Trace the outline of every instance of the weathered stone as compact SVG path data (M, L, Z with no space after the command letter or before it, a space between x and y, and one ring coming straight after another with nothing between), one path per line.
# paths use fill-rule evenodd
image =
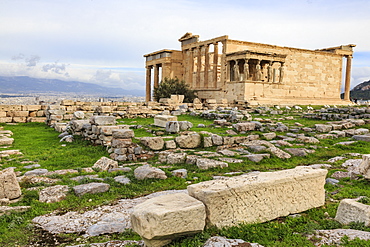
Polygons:
M25 176L40 175L42 175L48 172L48 170L46 169L33 169L35 170L28 171L23 175Z
M176 142L173 140L167 140L169 141L165 141L165 145L166 149L174 149L178 146L176 146Z
M245 157L247 157L250 161L254 162L258 162L257 163L261 161L264 158L270 158L270 154L253 154L249 155L245 155Z
M186 178L187 176L187 170L185 169L178 169L176 170L175 170L171 172L173 176L182 178Z
M154 125L160 127L166 128L166 123L170 121L177 121L177 117L176 116L166 115L156 115L154 118Z
M289 130L289 128L284 124L280 122L277 123L277 128L276 126L275 131L280 132L285 132Z
M267 151L271 152L271 153L279 158L283 159L287 159L291 158L291 155L276 147L268 147L270 148L266 149Z
M74 186L73 189L74 191L77 196L81 196L88 193L91 194L102 193L108 191L110 187L110 185L105 183L87 183L89 184L85 184Z
M307 150L304 148L286 148L285 150L291 154L291 155L296 156L303 157L301 156L306 156L307 154Z
M85 115L83 111L77 111L73 113L73 116L78 119L82 119L86 116Z
M114 160L110 159L106 157L102 157L91 167L97 169L98 169L102 171L108 171L110 169L114 168L118 168L118 162Z
M225 168L223 167L228 167L228 164L224 162L214 160L205 158L200 158L196 160L196 164L200 169L205 170L211 168L218 167Z
M218 236L213 236L207 240L203 247L236 247L240 246L251 247L263 247L263 246L257 243L248 243L241 239L228 239L224 237Z
M66 197L69 190L69 186L65 185L54 185L56 186L48 187L40 191L39 196L39 201L42 202L51 203L58 202L62 200Z
M141 180L149 178L167 179L167 176L166 176L164 171L158 168L152 167L148 165L144 165L139 167L134 170L134 174L136 179Z
M103 234L118 233L125 231L127 224L118 222L103 222L99 224L95 224L89 227L86 232L89 236L98 236ZM95 245L91 245L89 246L93 246ZM110 245L108 246L112 246L112 247L114 246Z
M276 137L276 133L273 132L269 133L265 133L261 135L267 140L271 140L275 138Z
M370 142L370 135L354 135L352 138L358 141L363 141Z
M186 158L187 154L185 153L170 153L169 155L168 153L167 159L167 163L170 164L180 164L185 163Z
M206 205L207 211L207 225L214 225L218 227L230 226L234 226L240 223L253 223L266 221L291 214L305 211L309 209L322 206L325 202L325 192L324 187L327 170L321 169L312 169L308 167L298 167L294 169L272 172L266 172L255 174L250 174L234 177L228 179L207 181L188 186L189 195L201 201Z
M183 131L190 130L193 126L193 124L191 122L187 121L179 121L179 126L181 131Z
M211 137L213 145L218 146L223 145L223 138L221 136L214 134L212 134Z
M162 137L144 137L140 139L141 143L149 148L153 150L159 150L163 149L164 145L164 139L163 141Z
M317 132L329 132L331 131L333 127L331 125L319 124L315 124L315 128Z
M97 126L114 125L116 124L116 118L113 116L94 116L90 118L90 123Z
M7 199L12 200L20 197L21 195L21 190L18 181L14 172L13 168L7 168L5 169L0 171L0 199Z
M297 139L298 141L306 143L315 144L319 143L320 141L314 137L298 136Z
M206 211L203 203L184 193L177 193L168 195L160 196L150 199L141 204L135 206L131 218L131 223L133 230L141 236L148 247L155 246L163 246L179 236L194 234L203 230L205 225Z
M253 122L247 122L243 123L237 123L232 125L236 130L238 132L246 131L250 131L255 130L256 124Z
M178 133L180 130L180 123L177 121L170 121L166 122L166 127L165 125L166 132L173 133Z
M114 139L113 137L111 144L112 148L125 148L129 147L133 144L131 139Z
M15 139L11 138L5 136L1 136L3 137L0 137L0 146L8 145L12 145L14 141L14 140Z
M370 240L370 234L368 231L364 231L349 229L333 229L331 230L317 230L315 231L315 235L309 235L308 238L314 240L315 242L315 246L342 246L343 244L343 239L346 235L350 241L356 239L366 240Z
M366 179L370 179L370 154L366 154L362 156L362 161L360 165L359 166L359 170L360 174L364 176Z
M74 141L74 139L73 135L68 135L64 136L64 137L60 139L60 142L66 142L70 143Z
M210 136L204 136L203 139L203 147L211 147L213 146L212 137Z
M201 142L201 136L197 133L190 133L187 135L182 135L175 138L176 143L177 143L180 148L195 148L200 146Z
M235 156L238 154L235 152L230 150L224 149L226 150L221 150L217 152L219 153L226 156Z
M336 220L343 224L348 224L352 222L360 222L365 224L365 226L369 226L370 224L370 205L366 205L359 202L355 199L342 199L338 207L335 219Z
M129 184L131 182L130 179L123 175L122 176L118 176L114 177L114 180L119 183L124 184Z

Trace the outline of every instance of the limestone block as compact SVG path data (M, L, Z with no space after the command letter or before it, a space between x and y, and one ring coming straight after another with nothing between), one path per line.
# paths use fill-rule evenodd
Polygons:
M132 138L134 137L134 131L130 129L119 129L115 130L116 129L112 130L112 134L113 138L119 139L123 139ZM119 125L118 127L120 127Z
M319 124L315 124L316 131L321 132L327 132L331 131L333 127L331 125Z
M203 230L205 225L206 211L203 203L184 193L174 193L149 199L142 203L135 206L131 215L131 223L133 230L141 236L147 246L163 246L179 236L194 234Z
M100 126L111 125L115 125L116 123L116 118L113 116L94 116L90 118L90 123L94 125Z
M86 124L90 124L89 121L90 120L72 120L71 122L70 120L70 125L71 125L73 130L76 132L81 131L84 127Z
M362 161L360 165L359 166L359 170L360 174L364 176L366 179L370 179L370 154L366 154L362 156Z
M163 141L162 137L144 137L140 139L141 143L146 146L153 150L159 150L163 149L164 145L164 139Z
M108 171L109 169L118 168L118 162L114 160L110 159L106 157L101 157L92 167L92 168L96 168L102 171Z
M213 145L214 145L218 146L223 145L223 140L222 136L221 136L214 134L212 135L211 136L211 137Z
M14 172L13 168L7 168L1 171L0 172L0 199L8 199L10 200L18 198L21 196L21 190L17 180L16 175Z
M114 148L125 148L129 147L133 144L131 139L117 139L113 138L112 141L111 146Z
M177 121L177 117L176 116L164 115L156 115L154 118L154 125L156 126L165 128L166 127L166 123L170 121Z
M267 172L250 174L234 177L228 179L207 181L188 186L189 195L201 201L206 205L207 211L207 224L219 227L232 226L242 223L250 223L263 222L287 215L301 212L306 210L324 205L325 201L325 192L324 187L327 170L321 169L313 169L309 167L298 167L294 169L272 172Z
M167 155L167 163L170 164L180 164L185 163L187 154L185 153L171 153Z
M190 133L187 135L182 135L175 138L176 143L178 144L180 148L195 148L200 146L201 142L201 136L197 133Z
M0 112L0 118L6 117L7 113L6 115L6 112Z
M61 103L61 105L67 106L71 106L75 104L74 103L73 100L62 100Z
M358 141L363 141L370 142L370 135L354 135L352 138Z
M27 122L27 117L13 117L13 122L18 123L23 123Z
M244 123L238 123L231 125L239 132L246 131L250 131L255 130L256 124L253 122L246 122Z
M57 186L48 187L40 191L39 196L39 201L42 202L51 203L58 202L62 200L66 197L69 190L69 186L65 185L55 185Z
M228 167L228 164L225 162L215 160L206 158L200 158L196 160L196 164L200 169L205 170L211 168L218 167L225 168L223 167Z
M13 117L0 117L0 123L11 123L13 119L11 118Z
M180 130L180 123L177 121L170 121L166 122L166 127L165 125L166 132L173 133L178 133Z
M83 184L75 186L73 188L74 191L77 196L81 196L88 193L92 194L101 193L108 191L110 187L110 185L105 183L90 183L86 184Z
M178 146L176 146L176 142L173 140L167 140L169 141L165 141L165 148L168 149L174 149Z
M113 110L112 106L98 106L95 111L99 113L111 113Z
M22 111L37 111L41 110L41 105L22 105L21 108Z
M7 112L7 116L10 117L28 117L29 113L29 111L13 111L11 112Z
M342 199L338 207L335 219L336 220L343 224L348 224L352 222L361 222L365 223L365 227L370 225L370 205L366 205L359 202L358 203L356 199Z
M139 167L134 170L134 174L136 179L141 180L148 178L152 178L165 179L167 178L164 171L158 168L149 166L150 165L145 165Z
M73 114L74 117L78 119L82 119L86 116L85 115L83 111L75 111Z
M14 141L14 140L13 138L9 138L4 136L5 137L1 137L0 140L0 146L7 145L12 145Z
M98 126L98 133L103 135L112 136L112 134L114 130L118 130L120 128L117 126Z
M67 124L65 123L55 123L54 125L54 129L58 132L62 132L66 131Z

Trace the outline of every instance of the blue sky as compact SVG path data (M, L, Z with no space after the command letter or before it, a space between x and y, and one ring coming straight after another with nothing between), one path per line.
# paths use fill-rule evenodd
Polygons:
M232 39L309 49L317 49L347 44L356 44L353 64L352 87L366 80L370 80L370 31L370 0L284 0L276 1L268 0L262 1L238 0L234 1L220 0L143 0L139 1L119 0L0 0L0 75L25 75L43 78L55 78L67 80L75 80L128 89L145 89L144 61L143 54L166 48L171 49L180 49L178 39L187 32L200 35L201 41L226 34Z

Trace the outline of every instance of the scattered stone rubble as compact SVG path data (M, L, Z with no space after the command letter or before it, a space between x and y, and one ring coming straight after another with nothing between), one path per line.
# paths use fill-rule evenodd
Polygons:
M94 144L107 146L111 159L103 157L95 163L89 171L99 170L108 172L118 170L130 172L132 168L119 166L118 161L144 161L157 154L160 163L169 165L186 163L196 165L199 169L222 168L234 163L243 162L243 158L256 162L275 156L282 159L288 159L294 156L306 156L314 153L321 139L344 137L353 138L347 142L335 145L351 145L358 141L370 141L369 130L357 127L369 123L366 116L370 112L369 108L362 110L351 109L337 112L340 116L324 115L330 112L329 108L316 114L322 119L331 119L336 120L325 124L316 124L314 128L308 128L298 123L294 127L266 119L251 119L250 110L242 111L237 109L225 110L226 107L212 106L213 110L207 110L199 113L190 108L183 107L176 114L182 114L188 111L192 114L214 119L214 126L230 127L227 137L204 131L199 133L191 131L192 123L174 120L169 111L158 115L170 107L151 106L151 112L140 113L126 107L124 113L117 111L120 106L104 105L94 106L65 101L62 105L44 107L47 122L60 132L64 132L63 138L79 134ZM253 192L250 196L264 202L259 206L258 201L245 203L241 201L244 186L237 187L244 183L252 184L262 179L265 187L268 183L262 178L266 173L254 173L230 179L220 176L214 180L188 186L189 195L184 191L156 193L145 197L128 200L121 200L114 206L102 206L86 213L70 212L64 215L51 214L37 217L32 221L45 230L55 233L85 232L86 236L92 236L123 231L131 227L130 214L133 221L134 230L138 232L148 246L161 246L176 237L201 231L205 225L227 226L240 222L261 222L323 205L324 201L323 183L337 184L341 178L357 179L357 174L369 179L370 155L363 155L362 159L349 159L345 157L333 157L328 163L343 161L342 168L347 171L337 171L325 180L326 171L320 168L330 168L330 164L314 164L309 168L302 168L305 172L286 184L301 181L307 188L303 194L296 190L287 193L284 178L280 181L278 176L274 176L270 193L277 196L273 201L269 195L266 199L261 199L267 193L258 192L262 187L248 188L259 195L255 197ZM82 197L86 193L103 193L109 190L109 185L96 175L85 175L70 178L75 181L96 180L96 182L81 184L71 188L62 184L39 189L39 201L47 203L57 202L64 199L71 192ZM147 117L159 116L161 126L166 133L178 133L173 139L158 136L141 138L134 142L133 126L116 124L116 118L135 116L143 116ZM336 219L344 225L357 220L369 225L370 219L362 217L368 214L368 206L351 199L341 200ZM12 179L19 188L19 182L54 184L60 180L46 177L55 174L79 173L77 170L62 170L50 172L38 166L30 165L27 172L17 178L14 173ZM134 170L135 179L166 179L169 173L144 162ZM322 238L322 243L338 243L342 235L360 236L365 234L338 230L317 232ZM214 236L203 246L239 246L245 242L241 240L229 240ZM246 209L252 218L239 218L238 211L231 213L227 210L254 204ZM217 152L195 152L191 155L186 152L194 148L217 146ZM6 192L16 191L13 196L0 194L0 201L6 205L11 198L19 198L15 188ZM170 176L187 178L187 169L178 169L171 172ZM131 182L126 176L118 176L113 179L118 183L127 184ZM185 224L184 220L201 211L200 217L192 217L201 222L190 222ZM274 108L261 108L256 110L263 114L273 114ZM166 224L159 224L154 220L143 222L151 217L155 220L165 216ZM147 215L142 219L142 213L132 214L135 205ZM0 136L11 139L11 133L2 130ZM0 152L1 157L18 153L14 152ZM263 131L261 135L247 134L254 130ZM282 204L277 203L285 195L289 195ZM12 121L17 121L18 114L12 113ZM173 195L155 197L166 193L177 193ZM245 246L262 246L257 244L249 243ZM112 242L108 246L122 246ZM290 147L299 142L301 147ZM7 174L12 169L0 171ZM191 212L192 204L197 205ZM312 112L305 117L313 117ZM2 145L12 145L13 141ZM66 120L72 120L68 123L61 123ZM265 200L271 200L271 206ZM144 206L137 205L145 201ZM286 203L291 198L293 203ZM320 174L315 177L311 173ZM212 186L218 187L213 191ZM299 196L293 197L294 192ZM233 201L232 196L238 197ZM0 175L0 182L4 179ZM244 199L249 200L247 194Z

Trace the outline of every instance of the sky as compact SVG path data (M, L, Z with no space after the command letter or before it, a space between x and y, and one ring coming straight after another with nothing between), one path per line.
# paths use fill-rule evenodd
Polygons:
M307 49L318 49L355 43L351 83L351 87L370 79L370 0L248 0L142 0L138 1L124 0L0 0L0 76L25 76L86 82L111 87L119 87L125 89L145 89L145 61L142 55L163 49L181 49L178 39L187 32L200 35L200 41L226 35L231 39Z

